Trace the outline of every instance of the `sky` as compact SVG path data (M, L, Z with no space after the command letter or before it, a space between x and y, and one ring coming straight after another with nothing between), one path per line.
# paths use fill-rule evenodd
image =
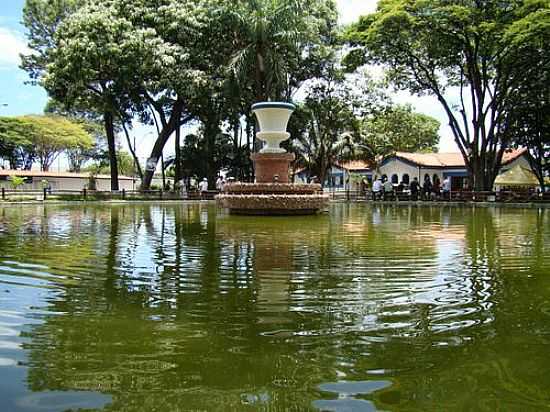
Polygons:
M19 54L28 52L25 36L25 29L21 24L23 7L25 0L0 0L0 116L6 116L42 113L47 99L47 93L38 86L25 84L29 79L27 73L18 68L20 62ZM446 115L435 98L428 96L418 97L412 96L405 92L399 92L394 95L395 101L401 103L411 103L417 111L430 115L438 119L442 125L440 129L441 140L439 147L441 152L457 151L450 130L447 125ZM361 15L374 11L376 7L377 0L336 0L340 15L340 23L347 24L354 22ZM135 127L133 131L136 135L138 156L143 160L147 158L153 144L152 130L146 127ZM165 155L171 155L173 145L169 141ZM58 168L65 168L60 162Z

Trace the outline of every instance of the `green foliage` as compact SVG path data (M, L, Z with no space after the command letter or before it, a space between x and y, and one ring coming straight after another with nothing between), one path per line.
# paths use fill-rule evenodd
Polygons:
M35 157L39 160L42 170L47 170L55 159L62 151L79 148L83 150L89 149L93 143L89 134L78 124L73 123L65 118L58 116L40 116L31 115L9 118L0 118L0 148L4 156L8 158L13 167L20 166L19 157L31 159L28 169ZM29 163L28 160L22 163Z
M358 126L358 121L354 114L350 103L351 99L348 89L339 82L335 83L322 83L315 86L309 91L304 103L298 109L290 129L293 135L292 149L297 155L297 165L306 169L311 175L317 177L323 184L331 167L342 161L351 159L353 155L353 136ZM300 126L296 128L296 121Z
M120 174L126 176L134 176L136 172L134 161L133 157L126 151L119 148L117 151L117 159L118 169ZM88 166L83 168L82 171L86 172L90 172L91 175L104 174L110 174L110 166L108 162L104 159L98 162L93 163Z
M10 177L10 184L14 190L16 190L25 183L25 179L24 177L16 176L15 175Z
M436 97L446 112L455 140L465 159L475 189L490 189L499 170L503 153L511 143L509 115L513 110L507 97L525 82L524 66L511 63L510 56L527 41L536 20L536 31L544 31L548 24L550 5L545 1L478 1L451 2L444 0L421 1L399 0L386 0L380 2L376 13L364 17L349 30L346 37L352 45L358 47L346 60L347 66L352 68L366 62L385 65L388 69L388 77L396 87L418 94L429 93ZM447 93L453 88L458 91L458 99L451 99ZM508 37L514 33L515 45ZM544 70L549 70L547 61Z
M379 162L388 156L398 151L411 152L436 152L439 141L439 133L440 122L432 117L419 113L415 113L410 105L390 105L377 113L362 120L360 130L355 141L356 145L356 157L367 162L372 166L378 167Z
M69 170L73 172L79 172L86 161L93 159L101 161L107 159L106 148L105 149L106 140L105 131L101 122L101 115L96 112L82 109L82 110L77 109L67 110L62 103L50 98L44 110L46 114L66 117L72 122L80 125L91 137L93 141L92 146L80 145L66 149L65 151L69 164Z
M230 141L230 137L226 134L220 133L215 136L215 140L212 148L206 147L207 141L202 134L202 130L197 134L191 134L186 136L182 148L182 159L183 172L185 176L195 175L199 177L203 177L207 176L207 163L210 157L213 161L213 166L216 171L223 169L232 169L235 160L232 155L233 147Z
M31 143L26 134L26 126L24 121L19 118L11 117L0 117L0 158L10 162L10 167L14 169L21 166L26 169L30 169L34 156L34 152Z
M33 147L41 166L41 170L47 171L53 162L62 151L79 148L86 150L92 148L93 142L89 134L85 131L81 125L73 123L63 117L55 116L21 116L20 119L24 122L26 136Z
M261 0L248 2L238 2L231 10L238 18L236 45L230 64L241 86L253 87L255 101L290 99L292 91L303 81L319 73L322 68L322 62L330 52L326 47L334 43L337 15L334 2L323 0L308 0L304 1L286 0Z
M505 40L513 46L507 56L508 64L522 67L523 82L508 95L508 105L510 109L507 116L514 145L528 147L531 157L531 166L537 177L543 192L546 186L545 175L550 174L550 117L550 52L547 46L550 41L550 10L540 8L541 2L535 1L527 1L519 12L522 18L515 22L506 33Z

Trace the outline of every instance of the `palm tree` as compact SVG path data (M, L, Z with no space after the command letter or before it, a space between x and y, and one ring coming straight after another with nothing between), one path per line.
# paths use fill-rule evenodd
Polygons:
M296 166L301 167L308 171L310 176L316 176L323 185L332 167L344 161L349 160L353 157L353 147L351 133L334 134L329 130L324 130L315 114L316 113L310 112L311 119L305 133L298 136L293 143L294 151L297 155Z
M354 153L354 147L353 142L358 129L358 123L345 90L340 89L338 84L329 81L313 87L306 98L304 105L299 107L290 128L294 137L291 150L297 154L297 166L303 167L318 178L323 185L331 167L345 161L353 159ZM301 131L295 124L303 124Z
M238 45L230 63L230 69L243 87L253 88L253 94L256 101L290 99L293 89L299 85L304 63L315 46L323 41L322 33L333 29L336 19L333 2L326 0L250 0L238 3L232 16L238 20Z

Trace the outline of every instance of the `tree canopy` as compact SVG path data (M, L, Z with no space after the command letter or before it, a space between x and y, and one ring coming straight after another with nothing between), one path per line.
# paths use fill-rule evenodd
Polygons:
M385 65L388 69L388 76L396 87L417 94L429 93L435 96L446 112L456 142L465 160L473 185L477 189L490 189L500 168L503 152L513 143L509 120L514 111L508 96L525 82L523 68L511 63L508 56L521 44L529 40L516 36L518 43L512 44L506 36L513 30L525 31L517 26L536 15L547 22L549 6L548 2L530 0L449 2L445 0L422 1L400 0L385 0L380 2L376 12L364 17L347 32L347 40L357 48L347 58L348 66L353 67L367 62Z
M440 122L427 115L414 112L410 105L390 105L377 112L376 114L362 119L359 132L355 140L356 158L366 161L372 167L377 168L379 164L384 158L393 154L398 151L411 152L435 152L440 138L439 134Z
M10 161L17 155L13 152L18 149L24 151L31 152L30 156L37 158L43 171L48 171L50 166L60 153L66 150L78 148L87 149L92 148L93 142L91 137L82 126L59 116L42 116L31 115L12 118L0 118L0 140L6 145L13 148L12 154L8 156Z

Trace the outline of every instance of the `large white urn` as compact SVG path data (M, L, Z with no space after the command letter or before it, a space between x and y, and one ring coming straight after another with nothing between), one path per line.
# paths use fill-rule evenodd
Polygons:
M283 102L262 102L252 105L252 110L259 122L259 131L256 136L267 143L260 153L286 153L285 149L280 147L280 143L288 139L291 135L286 130L290 117L295 109L295 105Z

